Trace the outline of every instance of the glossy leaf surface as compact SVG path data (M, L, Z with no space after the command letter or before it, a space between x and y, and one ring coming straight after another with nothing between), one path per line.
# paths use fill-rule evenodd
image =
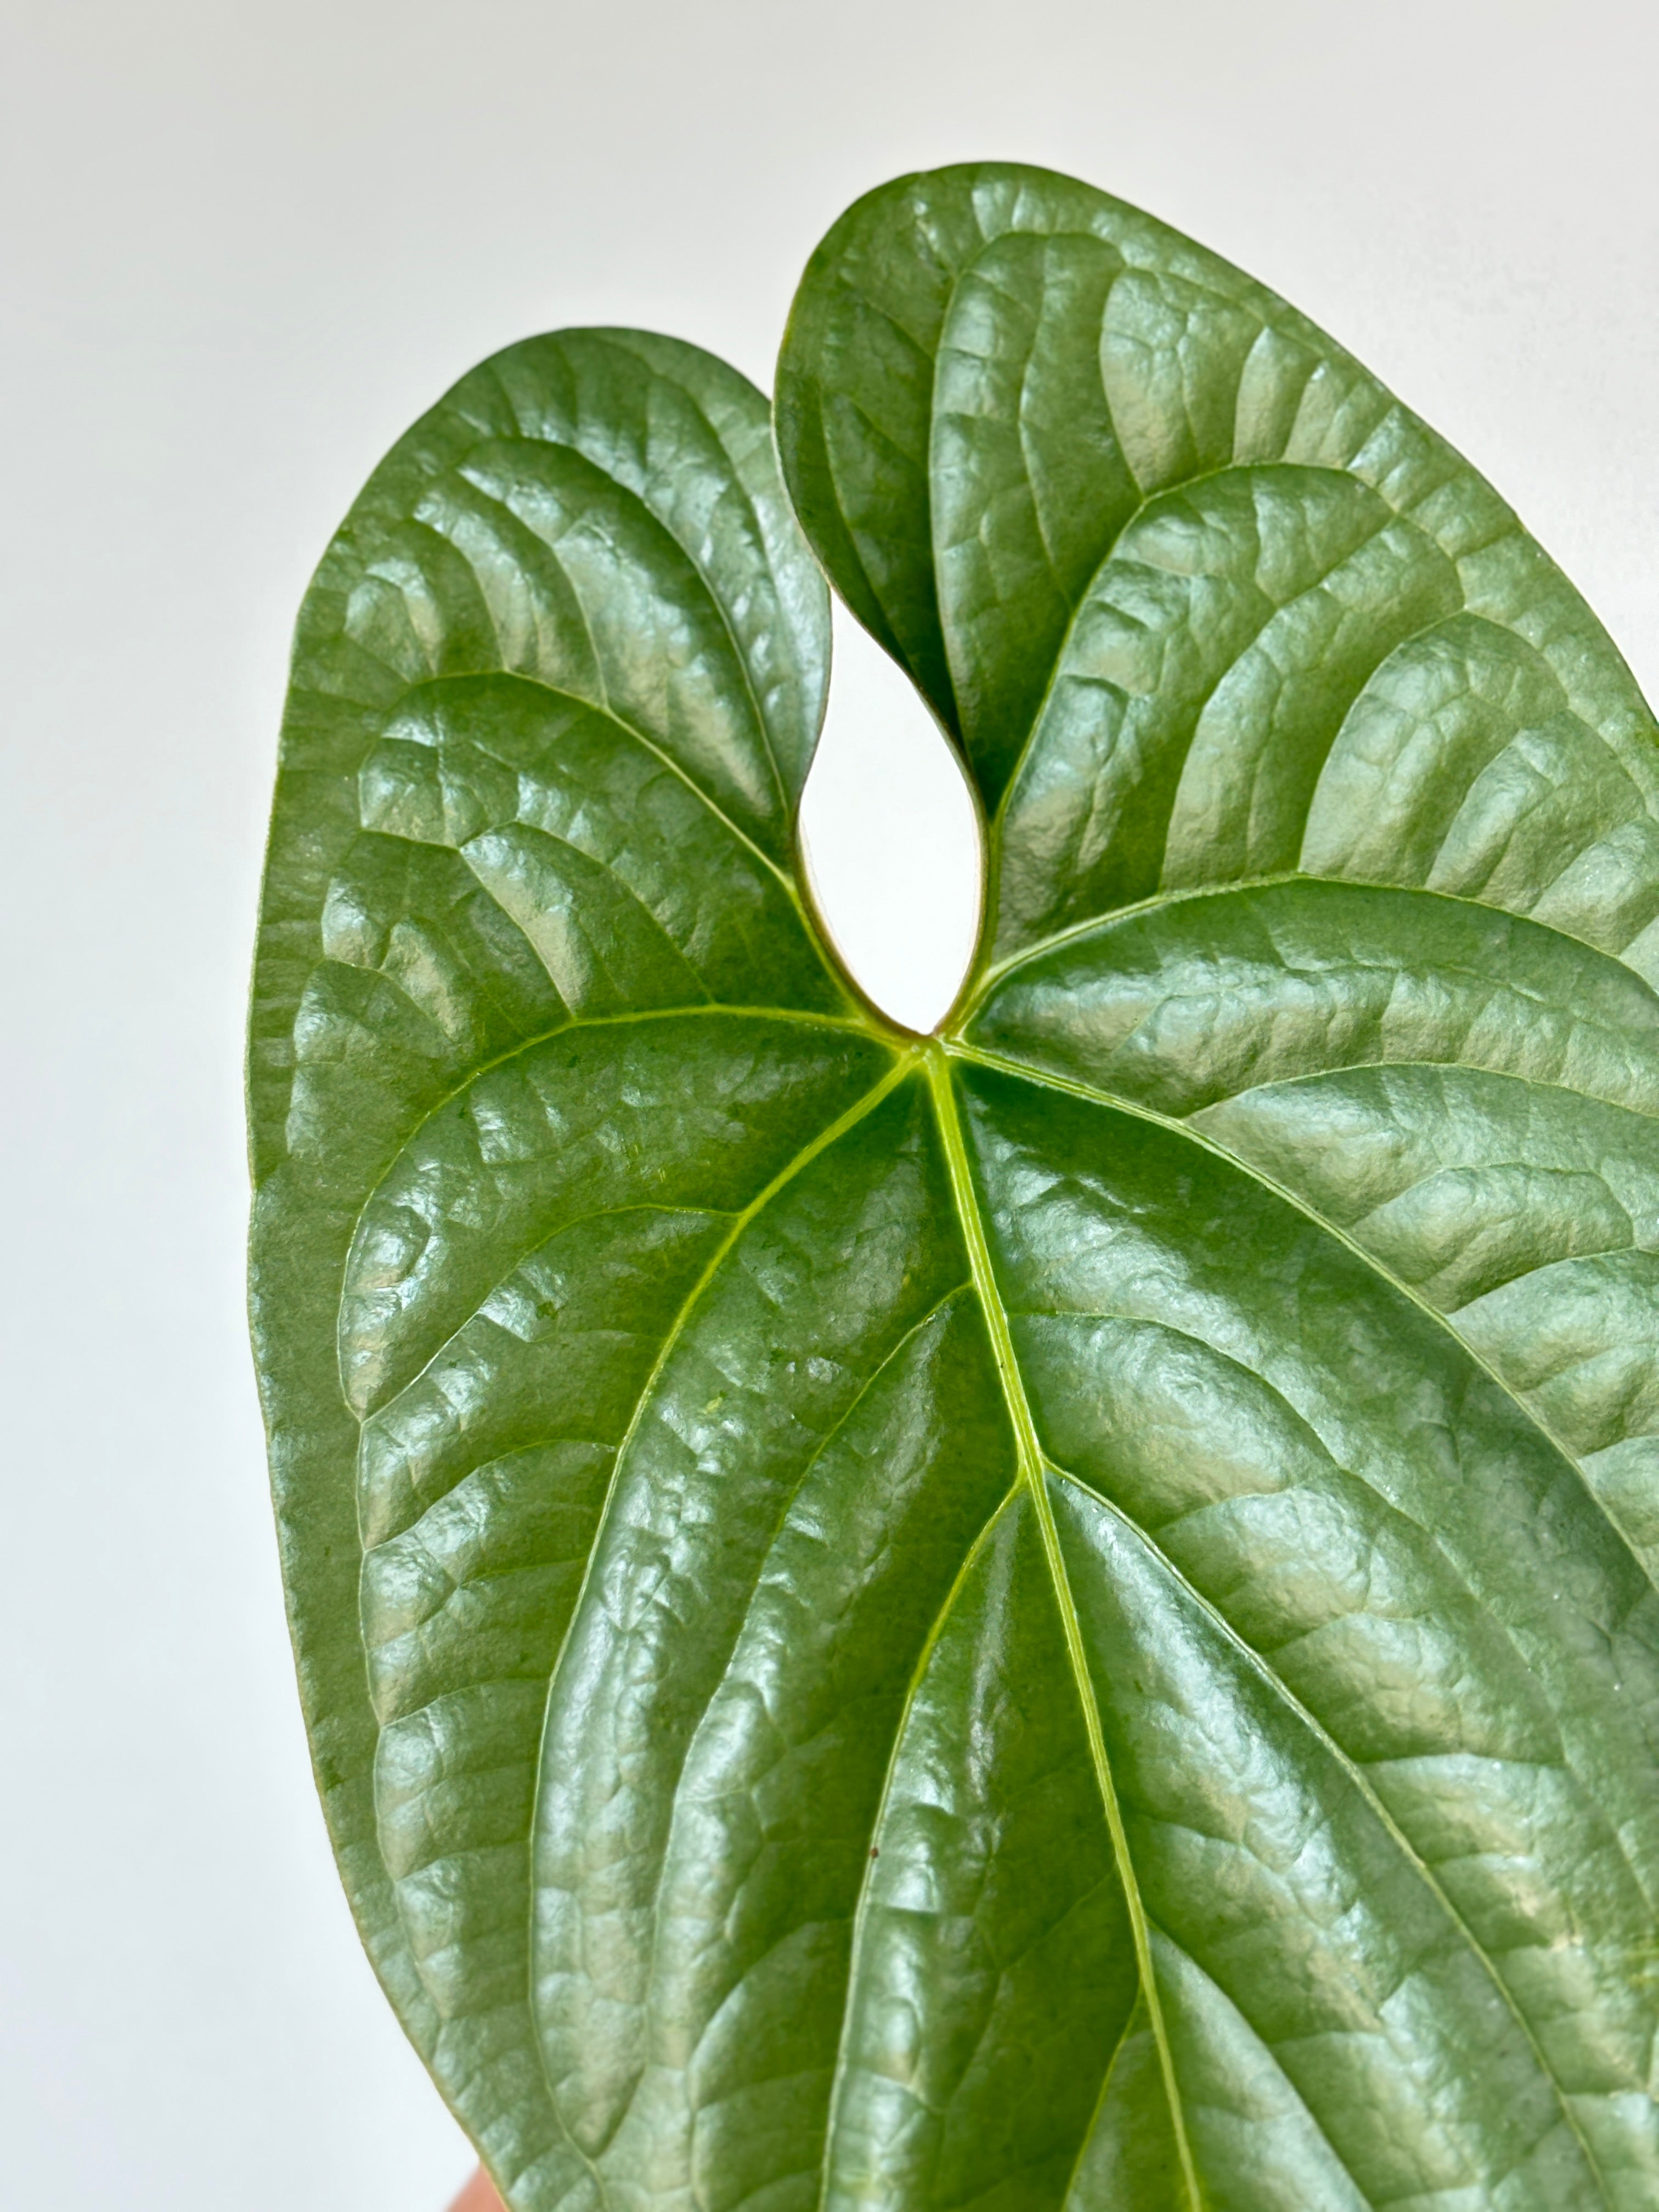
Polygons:
M254 1315L290 1601L317 1766L348 1890L389 1995L517 2212L629 2206L1467 2212L1659 2204L1659 760L1652 720L1605 634L1490 488L1323 335L1239 273L1121 203L1039 171L980 167L900 180L849 210L808 265L779 366L778 480L764 401L690 347L617 331L535 339L475 371L392 452L331 547L301 617L253 1012ZM824 697L828 603L801 526L838 590L903 663L961 750L988 814L987 930L963 1000L934 1040L889 1029L837 978L798 890L792 824Z

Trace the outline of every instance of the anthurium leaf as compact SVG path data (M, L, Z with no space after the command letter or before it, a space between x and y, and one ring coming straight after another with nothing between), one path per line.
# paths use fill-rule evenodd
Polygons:
M516 2212L634 2204L1218 2212L1562 2212L1659 2204L1659 756L1653 721L1606 635L1493 491L1338 347L1265 290L1144 215L1046 172L993 165L901 179L843 216L808 265L779 365L778 476L761 396L693 348L619 331L536 339L476 371L392 451L331 548L300 619L252 1024L254 1323L301 1686L342 1873L386 1990ZM828 605L800 527L850 605L905 666L960 750L988 812L986 937L957 1010L930 1040L889 1028L836 976L796 882L793 821L823 702Z

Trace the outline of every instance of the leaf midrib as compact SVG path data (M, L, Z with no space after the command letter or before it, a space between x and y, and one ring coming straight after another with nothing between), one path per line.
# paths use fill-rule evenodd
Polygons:
M1046 1469L1093 1498L1128 1529L1243 1661L1331 1754L1467 1942L1528 2045L1605 2203L1612 2203L1607 2181L1571 2099L1510 1985L1431 1868L1389 1812L1363 1771L1270 1666L1194 1585L1141 1523L1086 1482L1049 1458L1038 1442L991 1261L951 1093L947 1055L1059 1091L1104 1108L1121 1109L1184 1136L1285 1200L1407 1296L1444 1330L1572 1466L1589 1502L1630 1552L1628 1540L1584 1482L1577 1459L1440 1315L1332 1223L1235 1155L1176 1120L953 1040L943 1040L934 1095L943 1099L939 1128L951 1158L953 1187L1006 1395L1021 1439L1022 1474L1033 1496L1112 1832L1183 2170L1194 2209L1200 2206L1147 1939L1147 1920L1134 1877L1069 1586L1043 1480ZM1024 1437L1028 1435L1035 1462L1027 1459Z
M934 1100L938 1127L950 1170L954 1206L969 1257L974 1287L981 1307L1016 1441L1021 1485L1030 1492L1066 1643L1134 1939L1137 1959L1180 2158L1185 2190L1195 2212L1202 2202L1183 2117L1168 2031L1163 2015L1151 1954L1150 1929L1139 1888L1104 1740L1099 1710L1089 1677L1079 1625L1046 1486L1046 1473L1050 1464L1040 1444L1014 1351L1007 1316L994 1273L985 1224L973 1182L955 1097L950 1063L954 1060L980 1065L1016 1079L1074 1096L1089 1103L1122 1111L1179 1133L1282 1199L1334 1240L1347 1247L1371 1272L1391 1284L1440 1326L1498 1389L1577 1471L1577 1461L1549 1428L1459 1336L1450 1322L1315 1209L1209 1138L1180 1121L1118 1096L969 1044L958 1035L926 1041L897 1039L868 1019L822 1015L795 1009L718 1006L706 1002L697 1006L635 1010L614 1016L562 1022L538 1037L523 1039L487 1065L499 1066L534 1046L574 1030L633 1025L680 1017L726 1013L750 1019L775 1019L807 1028L864 1035L896 1050L895 1064L873 1089L823 1128L737 1218L686 1300L636 1403L635 1420L684 1321L743 1225L808 1163L870 1110L921 1060L925 1064ZM1556 2094L1569 2128L1606 2199L1606 2184L1563 2087L1544 2058L1534 2035L1497 1968L1458 1915L1447 1907L1450 1918L1463 1933L1520 2027ZM1441 1887L1383 1810L1379 1815L1411 1863L1444 1905ZM1301 1712L1301 1707L1255 1653L1247 1655L1255 1671L1264 1673L1275 1692ZM1120 1515L1151 1547L1164 1569L1185 1589L1191 1588L1146 1532ZM605 2197L605 2185L595 2164L568 2136L561 2117L558 2127ZM450 1095L451 1098L469 1088L487 1068L474 1068ZM1377 1809L1376 1796L1361 1776L1356 1781L1368 1804ZM1354 1775L1353 1765L1338 1747L1333 1747L1344 1771ZM625 1437L613 1463L611 1486L623 1457L628 1440ZM1216 1618L1213 1607L1195 1593L1192 1594L1207 1617ZM1233 886L1189 892L1186 896L1215 896ZM1237 1647L1240 1640L1224 1620L1220 1625L1230 1644ZM1329 1742L1325 1731L1310 1719L1310 1725L1318 1741ZM1616 1527L1585 1485L1586 1493L1611 1526ZM1054 1469L1061 1480L1076 1481L1066 1469ZM831 2130L826 2131L825 2184ZM557 1659L550 1671L550 1686L559 1668ZM969 1554L976 1555L984 1531ZM580 1592L570 1618L574 1620L580 1603ZM1412 887L1378 886L1395 890Z
M1141 1985L1158 2050L1184 2184L1192 2212L1200 2212L1202 2203L1152 1956L1147 1919L1130 1850L1069 1580L1047 1491L1046 1464L1013 1346L958 1115L947 1048L933 1044L927 1053L927 1066L940 1139L945 1152L955 1205L1004 1395L1013 1427L1022 1480L1031 1499L1127 1911Z
M1571 1471L1590 1511L1607 1530L1648 1590L1659 1591L1659 1584L1636 1550L1624 1528L1588 1483L1579 1460L1539 1413L1523 1401L1490 1363L1463 1339L1449 1316L1443 1314L1342 1230L1291 1190L1191 1126L1131 1101L952 1040L945 1048L953 1056L1110 1110L1117 1110L1187 1139L1288 1206L1412 1304L1450 1339L1523 1421L1541 1436ZM1615 1825L1611 1831L1635 1887L1655 1913L1659 1915L1659 1899L1650 1892ZM1531 1665L1523 1652L1516 1651L1523 1667ZM1467 1580L1453 1561L1461 1583ZM1438 1544L1432 1529L1424 1531ZM1599 2183L1601 2172L1590 2160Z

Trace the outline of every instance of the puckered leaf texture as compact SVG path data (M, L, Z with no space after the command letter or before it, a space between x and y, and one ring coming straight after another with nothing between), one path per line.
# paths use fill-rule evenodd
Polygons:
M692 346L617 330L532 339L475 370L392 449L328 551L301 615L273 825L252 1024L253 1314L292 1621L319 1778L347 1889L386 1991L515 2212L1565 2212L1659 2204L1659 752L1653 720L1605 633L1492 489L1343 351L1260 285L1121 202L1040 170L984 165L902 179L857 204L812 256L783 343L776 408ZM829 601L819 563L957 744L987 816L986 927L963 998L936 1037L890 1028L842 979L801 892L793 825L825 696Z

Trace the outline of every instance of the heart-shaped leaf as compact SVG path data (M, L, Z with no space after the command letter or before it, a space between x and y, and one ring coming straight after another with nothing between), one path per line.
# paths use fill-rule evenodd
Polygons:
M254 1322L302 1692L342 1874L388 1993L517 2212L643 2205L1144 2212L1646 2209L1659 2202L1659 756L1652 720L1605 634L1492 490L1334 343L1238 272L1121 203L1042 171L991 166L902 179L854 206L810 263L780 363L778 440L795 513L838 590L908 669L961 750L988 813L987 930L960 1007L935 1039L894 1031L837 978L798 890L792 826L825 690L827 598L777 477L763 399L693 348L622 331L535 339L477 370L392 451L331 548L301 616L253 1011Z

